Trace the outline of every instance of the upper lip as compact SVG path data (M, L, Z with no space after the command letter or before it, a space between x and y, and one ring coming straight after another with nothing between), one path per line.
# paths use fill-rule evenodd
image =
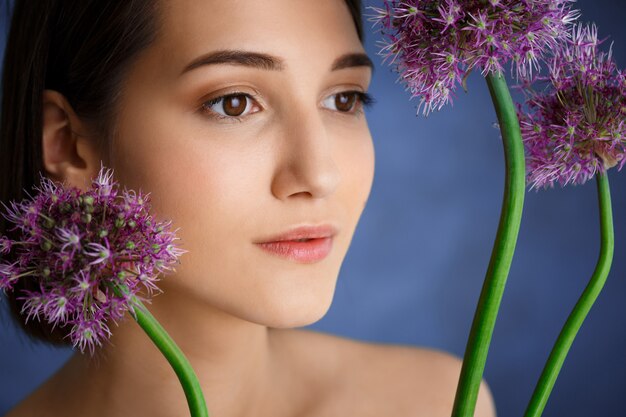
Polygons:
M337 232L337 228L330 224L322 224L320 225L312 226L306 225L304 226L294 227L286 231L279 234L262 238L254 243L264 243L282 241L288 241L302 239L322 238L334 236Z

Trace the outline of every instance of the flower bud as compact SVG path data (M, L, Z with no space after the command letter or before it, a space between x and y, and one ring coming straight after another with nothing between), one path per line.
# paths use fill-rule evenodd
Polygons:
M53 244L48 240L47 239L42 242L41 242L40 246L42 250L47 252L48 251L52 248Z

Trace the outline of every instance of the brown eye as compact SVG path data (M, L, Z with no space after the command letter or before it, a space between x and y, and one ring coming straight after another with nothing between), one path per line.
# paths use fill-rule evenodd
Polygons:
M236 95L226 96L224 99L223 108L227 116L239 116L245 111L247 104L247 99L245 95L239 94L241 95Z
M356 100L356 94L352 93L348 93L342 92L344 93L339 93L335 95L335 105L338 110L344 112L349 112L352 108Z
M354 90L355 91L345 91L333 94L329 96L324 100L325 106L340 113L355 115L358 115L362 113L362 106L368 106L375 101L373 99L368 93Z
M220 119L229 119L238 120L246 116L245 112L250 110L252 106L253 100L249 94L237 92L231 94L220 96L205 102L202 104L202 108L211 116Z

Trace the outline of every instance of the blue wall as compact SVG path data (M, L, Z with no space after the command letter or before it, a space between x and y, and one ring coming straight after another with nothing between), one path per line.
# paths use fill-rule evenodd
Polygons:
M498 131L492 127L495 117L484 82L477 73L470 77L468 95L461 92L454 105L426 118L414 116L417 99L411 100L393 72L377 55L377 35L366 20L366 47L377 66L370 91L378 101L367 115L375 143L377 163L373 190L341 273L333 304L327 315L309 328L368 341L433 347L462 355L479 291L487 267L499 216L503 186L504 161ZM558 332L594 268L600 246L595 180L581 186L528 193L516 252L495 331L485 374L493 392L500 416L521 415ZM626 172L610 172L616 232L615 260L608 281L575 341L543 416L585 417L599 415L624 415L626 408L626 262L624 255L626 230ZM0 303L0 400L0 415L60 367L72 351L31 344L9 323L5 305ZM616 43L614 53L620 67L626 67L626 4L603 0L580 0L577 4L585 20L597 22L601 36L609 34ZM364 4L380 6L382 1L371 1ZM0 29L4 29L7 22L0 20Z

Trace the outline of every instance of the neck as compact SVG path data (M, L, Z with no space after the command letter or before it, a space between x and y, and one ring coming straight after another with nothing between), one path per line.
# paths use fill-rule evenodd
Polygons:
M222 416L245 416L262 415L263 404L270 397L269 388L275 388L278 371L277 357L270 341L271 329L233 316L212 308L199 301L186 299L171 289L165 293L157 296L146 306L165 329L184 353L198 376L210 414ZM105 342L99 357L93 359L86 355L77 354L72 361L72 366L82 369L83 381L91 381L86 388L86 404L99 404L107 416L124 415L148 415L155 416L188 415L188 406L180 383L169 363L136 322L128 315L118 326L110 322L112 334L111 343Z

